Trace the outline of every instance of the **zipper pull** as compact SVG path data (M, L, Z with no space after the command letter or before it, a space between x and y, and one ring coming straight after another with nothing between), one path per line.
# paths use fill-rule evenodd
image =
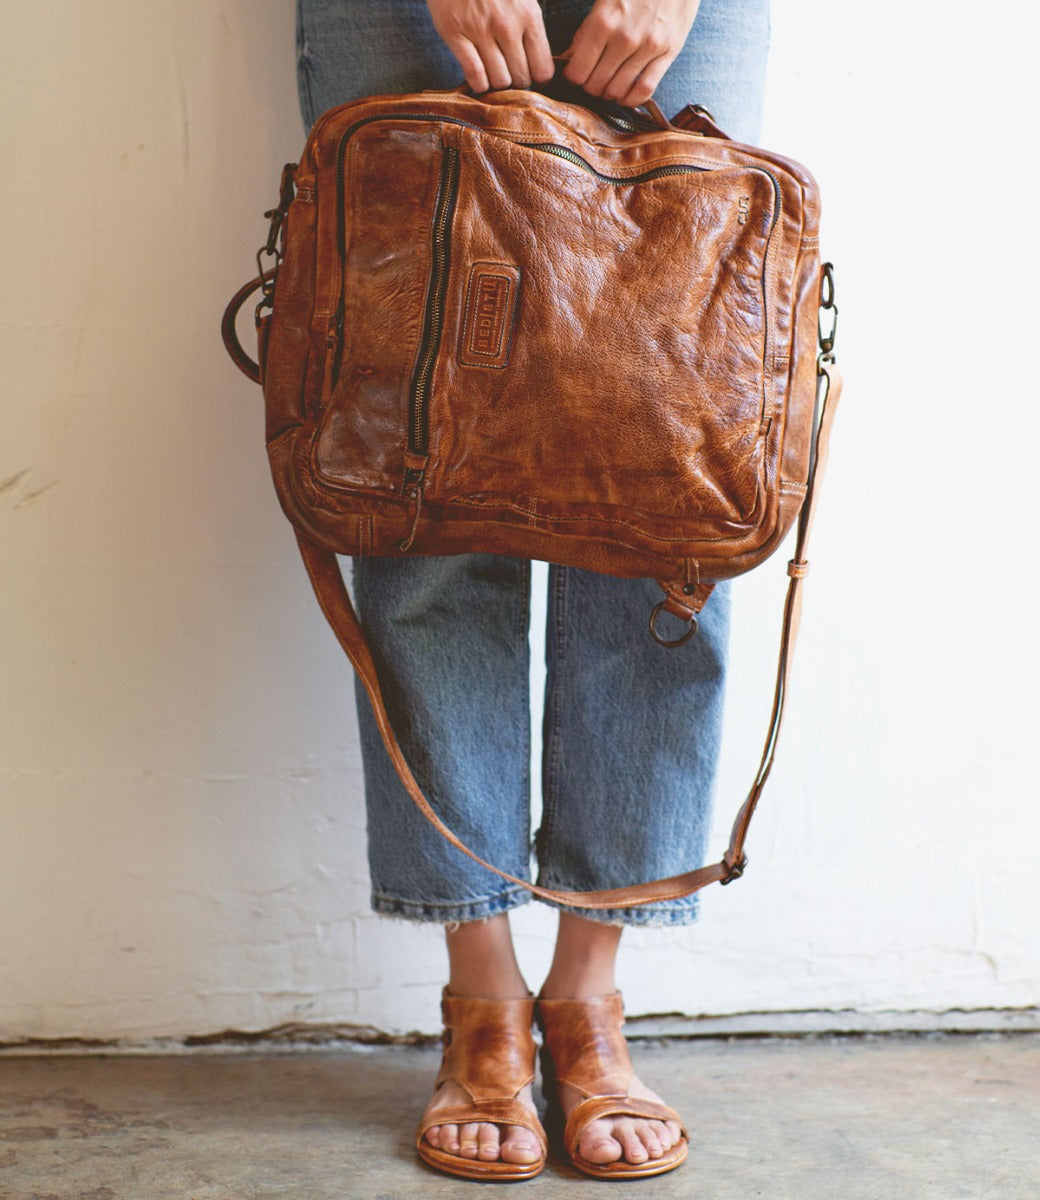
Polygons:
M403 492L406 498L415 502L415 508L410 528L405 538L398 543L398 550L402 553L406 553L411 547L414 541L423 505L424 493L424 469L412 468L407 468L405 472Z

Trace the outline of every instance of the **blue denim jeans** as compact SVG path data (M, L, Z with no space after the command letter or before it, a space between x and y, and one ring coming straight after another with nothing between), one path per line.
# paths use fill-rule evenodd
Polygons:
M704 610L696 638L679 649L661 648L648 635L647 616L660 594L653 581L620 579L552 565L548 578L541 826L534 840L539 884L557 889L584 890L623 886L677 873L703 862L720 740L729 616L729 585L719 585ZM478 854L520 878L530 879L529 562L485 554L447 558L363 559L354 562L353 587L395 730L418 782L444 819ZM298 0L298 76L302 113L308 126L327 107L366 95L452 87L463 81L460 67L432 27L425 0ZM528 901L529 893L480 867L443 840L412 805L384 752L367 697L357 688L366 791L372 905L376 912L423 921L463 922L504 912ZM703 104L732 137L754 142L760 117L769 31L768 0L703 0L687 44L665 75L653 97L670 116L688 102ZM628 909L578 911L592 919L625 924L683 924L696 918L697 897ZM591 6L591 0L540 0L552 51L560 54Z

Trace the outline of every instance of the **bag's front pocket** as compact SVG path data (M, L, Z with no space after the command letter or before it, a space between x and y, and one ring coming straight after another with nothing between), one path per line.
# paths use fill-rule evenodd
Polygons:
M341 296L330 330L334 344L322 414L314 439L312 460L315 477L328 487L401 496L411 449L425 445L429 435L426 411L430 370L438 348L450 221L444 190L454 151L446 153L437 126L390 120L375 120L356 130L343 144L338 241L341 267Z
M476 507L517 509L547 525L622 517L626 529L665 539L679 518L731 526L754 520L761 505L768 333L767 260L778 204L778 192L767 173L753 168L706 168L693 161L616 167L552 144L529 145L462 128L449 287L442 341L425 407L436 430L436 455L428 470L426 498Z

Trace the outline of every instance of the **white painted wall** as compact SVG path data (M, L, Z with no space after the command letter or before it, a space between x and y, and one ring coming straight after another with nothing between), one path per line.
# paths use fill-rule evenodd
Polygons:
M0 728L0 1040L70 1036L135 1039L318 1021L433 1030L444 959L438 929L380 921L368 913L357 744L348 672L313 602L266 476L259 395L225 361L216 333L223 300L249 271L281 163L299 152L290 0L55 1L6 13L0 47L3 124L0 494L2 724ZM792 707L776 771L750 841L751 871L738 886L705 894L703 922L690 930L626 934L622 979L632 1012L720 1013L796 1009L1018 1008L1040 1003L1040 797L1035 779L1037 638L1033 608L1037 275L1030 137L1013 129L1030 73L1011 36L987 38L890 0L852 12L818 0L777 4L767 142L813 165L826 197L825 249L839 264L841 356L849 382L818 528ZM781 558L740 585L719 830L720 843L753 768L764 729L783 575ZM549 911L533 905L518 920L524 962L537 985L554 923Z

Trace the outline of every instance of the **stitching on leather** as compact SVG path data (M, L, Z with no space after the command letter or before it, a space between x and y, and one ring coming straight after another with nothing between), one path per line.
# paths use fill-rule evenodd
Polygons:
M502 370L508 367L511 353L516 321L515 317L519 294L520 272L518 265L488 260L477 260L471 265L463 308L463 318L456 358L460 366ZM482 352L473 350L466 344L471 321L470 300L473 286L480 266L498 267L507 272L507 276L512 290L509 307L510 320L505 345L494 357L501 357L505 360L501 362L473 362L463 358L464 354L478 354ZM516 272L516 280L508 272Z

